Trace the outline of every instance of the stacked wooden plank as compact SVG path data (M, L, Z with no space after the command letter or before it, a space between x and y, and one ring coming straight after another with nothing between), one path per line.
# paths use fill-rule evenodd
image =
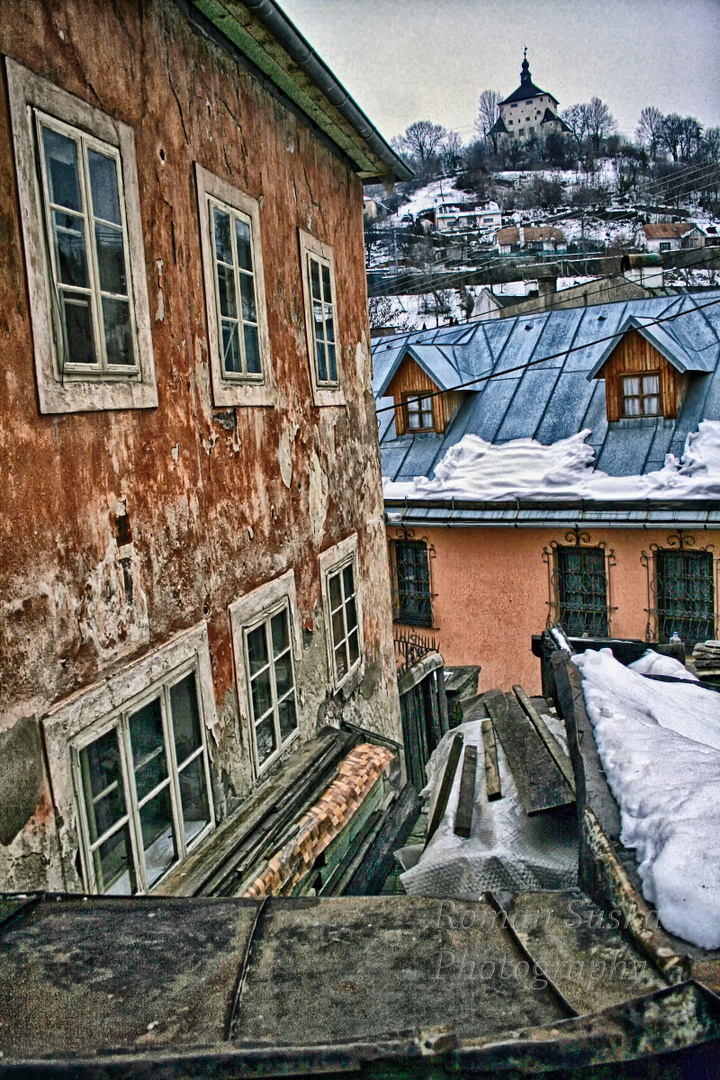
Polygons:
M697 643L693 650L692 656L695 666L698 671L714 670L720 670L720 641L714 640L709 640L702 643Z

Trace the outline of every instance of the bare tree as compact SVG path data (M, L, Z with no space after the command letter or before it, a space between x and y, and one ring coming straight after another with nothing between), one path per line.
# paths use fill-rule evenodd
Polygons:
M436 155L439 147L448 134L446 129L427 120L412 123L402 135L392 139L392 147L417 158L422 162Z
M587 129L595 154L599 154L602 141L608 138L617 128L617 123L606 104L599 97L593 96L587 108Z
M647 148L652 162L656 161L661 142L662 129L664 117L660 109L654 106L647 106L641 112L636 132L637 143Z
M696 119L688 116L689 117L683 117L680 132L679 147L682 160L689 160L694 154L699 153L702 132L702 127Z
M449 130L441 146L440 151L444 166L449 170L455 170L461 161L463 153L463 143L461 138L457 132Z
M562 118L568 126L571 134L576 144L578 151L580 151L589 134L589 130L588 105L576 103L570 106L561 113Z
M720 161L720 127L715 127L706 129L703 135L701 146L701 152L704 157L711 161Z
M500 115L499 106L501 95L493 90L484 90L481 95L479 100L478 115L475 122L475 128L477 132L487 143L489 137L493 144L493 148L497 153L497 135L491 132Z
M664 115L661 129L660 142L662 146L671 156L674 162L679 161L681 139L683 128L683 117L676 113Z

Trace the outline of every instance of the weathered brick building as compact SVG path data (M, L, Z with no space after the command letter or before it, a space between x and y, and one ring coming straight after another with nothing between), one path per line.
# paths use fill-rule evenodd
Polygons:
M172 887L180 869L233 813L326 725L344 721L399 741L400 732L364 274L362 181L405 176L405 168L274 3L196 0L6 0L0 13L0 182L2 343L0 461L0 888L130 892Z

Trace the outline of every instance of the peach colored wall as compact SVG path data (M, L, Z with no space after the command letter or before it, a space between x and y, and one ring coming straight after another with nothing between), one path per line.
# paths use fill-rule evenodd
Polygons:
M509 690L514 683L521 683L530 694L541 693L540 661L531 654L531 636L545 629L549 597L547 567L541 555L551 542L566 543L567 528L417 528L415 535L434 545L435 556L431 561L434 631L447 667L452 668L453 664L481 664L480 692L497 686ZM643 549L649 553L651 544L665 546L673 530L648 530L588 529L591 546L604 542L616 557L610 571L611 635L644 639L647 625L647 572L640 560ZM695 530L698 548L713 542L714 533ZM394 529L389 525L388 536L393 539Z

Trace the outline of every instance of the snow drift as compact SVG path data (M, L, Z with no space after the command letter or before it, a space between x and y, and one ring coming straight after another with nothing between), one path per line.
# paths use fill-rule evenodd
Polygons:
M418 477L409 482L394 482L384 478L384 497L420 499L450 498L494 501L513 498L613 500L648 499L699 499L720 496L720 422L707 420L700 423L698 431L688 435L681 459L669 453L662 469L642 475L612 476L592 466L596 450L585 442L592 431L586 429L573 436L549 445L525 438L499 444L490 443L475 435L467 435L447 452L436 468L434 478Z
M663 927L685 940L708 949L720 948L720 863L717 857L717 839L720 834L720 694L690 683L653 682L615 661L610 648L572 656L583 677L583 690L589 716L594 727L597 746L609 785L621 809L621 843L636 850L643 895L658 911Z

